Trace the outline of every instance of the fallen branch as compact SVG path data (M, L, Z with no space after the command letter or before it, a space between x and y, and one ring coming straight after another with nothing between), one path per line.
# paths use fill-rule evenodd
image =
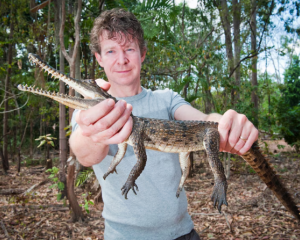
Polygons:
M45 179L39 183L35 184L25 191L22 195L25 196L30 192L39 188L44 185L50 181L50 179L46 178L48 179Z
M24 192L24 189L14 188L12 189L1 189L0 191L0 195L16 195Z
M10 205L0 206L0 209L7 209L11 207L14 208L24 208L35 209L52 208L61 208L66 207L62 204L58 204L44 205L24 205L24 206L20 204L16 204L14 205Z
M9 240L10 238L10 237L3 222L1 219L0 223L5 235Z
M289 215L280 211L271 210L271 212L278 213L285 216L290 218L295 219L295 217L291 215Z
M228 227L229 227L230 231L231 233L232 231L232 229L230 224L225 213L226 212L222 212L224 216Z
M220 215L220 213L191 213L191 216L196 215L203 215L207 216Z

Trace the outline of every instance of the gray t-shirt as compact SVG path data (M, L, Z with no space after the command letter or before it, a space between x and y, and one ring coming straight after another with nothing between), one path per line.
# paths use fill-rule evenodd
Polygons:
M147 154L147 162L144 170L136 181L139 190L136 196L130 189L127 201L121 194L121 189L128 177L130 172L137 160L134 154L132 147L128 145L126 153L123 159L117 167L118 174L110 174L104 181L103 176L106 172L112 160L118 149L117 145L110 145L109 152L106 158L100 163L93 166L94 171L102 188L102 195L104 203L104 207L102 215L105 219L105 227L104 238L108 240L142 240L171 240L188 233L193 229L193 223L187 211L187 198L183 189L178 199L176 193L181 176L178 153L167 153L150 150L146 150ZM133 115L143 117L174 120L174 112L182 105L188 104L181 96L169 89L153 91L144 88L140 94L131 97L121 98L133 106ZM74 113L72 121L73 129L75 129L77 124L75 123Z

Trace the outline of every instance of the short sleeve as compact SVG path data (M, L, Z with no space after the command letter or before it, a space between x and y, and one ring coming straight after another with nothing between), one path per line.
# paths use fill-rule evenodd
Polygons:
M75 131L77 129L78 125L75 119L76 118L76 114L77 114L79 110L77 109L75 109L73 113L71 121L72 131Z
M171 95L171 99L169 111L170 118L171 120L175 120L174 116L175 112L180 106L185 105L190 105L190 103L189 103L182 98L179 94L171 90L170 89Z

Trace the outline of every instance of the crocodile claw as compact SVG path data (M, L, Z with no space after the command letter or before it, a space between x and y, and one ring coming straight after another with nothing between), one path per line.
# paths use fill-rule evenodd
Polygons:
M136 196L137 194L134 188L135 187L138 192L138 186L133 182L129 183L127 181L121 189L122 191L122 195L126 194L125 195L125 199L127 199L127 195L130 189L132 189L132 190Z
M179 187L176 193L176 194L177 199L180 195L181 190L182 192L182 186L181 188Z
M114 170L108 170L103 176L104 181L108 175L115 172L117 175L117 173L116 169L112 169Z
M213 202L215 207L217 206L218 211L221 213L221 208L223 204L227 206L228 206L227 200L226 199L227 183L226 181L224 182L220 182L215 184L213 191L213 193L211 197L211 199Z

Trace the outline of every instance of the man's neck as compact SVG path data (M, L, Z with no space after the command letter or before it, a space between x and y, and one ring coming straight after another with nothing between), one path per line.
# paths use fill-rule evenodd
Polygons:
M110 94L115 97L120 98L129 97L134 96L142 92L142 90L140 82L139 83L134 85L135 86L130 85L126 86L123 85L123 86L117 84L111 83L111 86L108 92Z

